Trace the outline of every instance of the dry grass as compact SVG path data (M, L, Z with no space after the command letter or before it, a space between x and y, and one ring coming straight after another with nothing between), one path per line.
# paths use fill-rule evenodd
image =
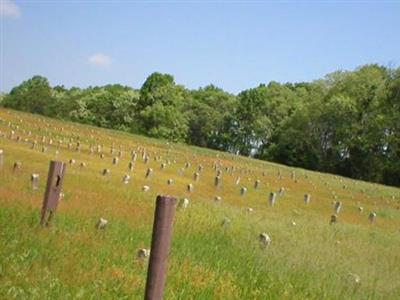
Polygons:
M177 210L166 291L166 299L400 299L400 193L399 189L263 162L199 148L173 144L133 135L49 119L32 115L0 109L0 149L4 149L4 164L0 170L0 299L140 299L143 295L147 263L136 259L136 249L150 246L151 229L156 194L169 194L190 199L188 210ZM60 151L56 159L66 161L76 159L75 165L68 165L63 190L65 198L60 202L55 220L50 228L43 229L38 226L39 212L44 191L49 161L56 158L56 150ZM336 199L343 202L338 224L330 227L329 218L333 211L332 204ZM257 238L260 232L267 232L273 239L268 249L260 249ZM277 192L281 187L285 187L285 196L279 196L274 207L268 207L268 196L271 191ZM221 188L214 187L215 163L220 164L223 171ZM94 227L99 216L109 220L109 227L103 232L97 232ZM127 172L131 149L139 152L133 173ZM40 173L40 188L36 191L31 190L30 177L32 173ZM198 182L194 182L193 175L200 163L205 167ZM369 224L367 216L370 211L377 211L376 224ZM112 165L112 159L120 148L123 153L117 166ZM305 193L311 193L311 203L306 206L302 200ZM151 160L146 164L139 153L145 149ZM145 173L148 167L154 168L154 175L146 180ZM123 174L131 174L131 180L126 186L122 182ZM22 168L13 172L12 167L15 161L22 161ZM194 193L188 193L185 186L191 182L194 186ZM97 145L103 145L104 159L96 151ZM241 185L249 188L245 197L240 196ZM111 170L110 176L102 176L101 172L105 167ZM232 221L227 227L220 226L225 217ZM261 179L260 189L254 189L255 179ZM79 138L81 145L80 152L74 151ZM150 191L142 192L142 185L150 185ZM215 203L213 199L217 195L222 197L221 203ZM32 139L38 142L35 149L30 149ZM170 162L165 169L160 169L161 162ZM173 186L166 185L169 178L175 179ZM237 175L241 177L240 185L234 185ZM94 146L95 153L90 155L89 146ZM295 169L297 182L290 177ZM109 153L113 143L116 150L114 154ZM41 152L43 144L48 148L46 153ZM360 214L357 206L363 206L364 212ZM80 168L80 162L85 162L88 167ZM354 274L360 277L360 282L356 283ZM186 161L191 162L191 167L185 168ZM248 207L254 208L252 213L247 212Z

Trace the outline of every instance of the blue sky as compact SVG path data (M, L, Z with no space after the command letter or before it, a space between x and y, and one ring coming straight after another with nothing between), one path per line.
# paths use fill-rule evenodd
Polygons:
M233 93L271 81L286 82L311 81L339 69L349 70L369 62L398 67L400 63L400 1L256 1L219 1L83 1L23 1L1 0L0 77L0 91L7 91L36 74L46 76L52 85L63 84L67 87L76 86L83 87L113 83L119 83L139 88L149 74L156 71L172 74L177 82L193 89L212 83Z

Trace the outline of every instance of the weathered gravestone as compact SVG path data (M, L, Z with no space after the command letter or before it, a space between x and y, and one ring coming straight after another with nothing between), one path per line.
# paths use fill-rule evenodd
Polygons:
M39 174L34 173L32 174L31 175L31 180L32 188L33 190L37 190L39 187Z

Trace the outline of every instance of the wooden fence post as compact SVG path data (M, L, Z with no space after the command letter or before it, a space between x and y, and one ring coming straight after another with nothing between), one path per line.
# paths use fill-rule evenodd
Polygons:
M62 186L66 165L65 163L58 161L51 161L50 163L48 176L46 189L44 197L43 202L41 213L41 220L40 222L42 226L48 226L51 220L55 213L58 203Z
M173 220L176 208L177 199L170 196L158 196L156 202L156 206L153 227L152 240L149 265L148 269L145 296L145 300L161 300L163 297L163 292L166 280L167 262L170 245L172 234Z

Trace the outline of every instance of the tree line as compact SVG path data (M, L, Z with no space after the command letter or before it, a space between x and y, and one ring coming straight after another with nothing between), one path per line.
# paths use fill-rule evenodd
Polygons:
M56 118L136 133L158 138L226 151L256 158L319 171L335 173L353 178L400 186L400 68L391 68L374 64L362 66L353 71L339 71L326 75L323 79L307 82L282 84L273 82L245 90L235 96L213 85L193 90L175 83L173 75L154 73L149 76L139 90L117 84L98 87L79 88L51 87L47 79L41 76L35 76L23 82L1 97L1 106Z

